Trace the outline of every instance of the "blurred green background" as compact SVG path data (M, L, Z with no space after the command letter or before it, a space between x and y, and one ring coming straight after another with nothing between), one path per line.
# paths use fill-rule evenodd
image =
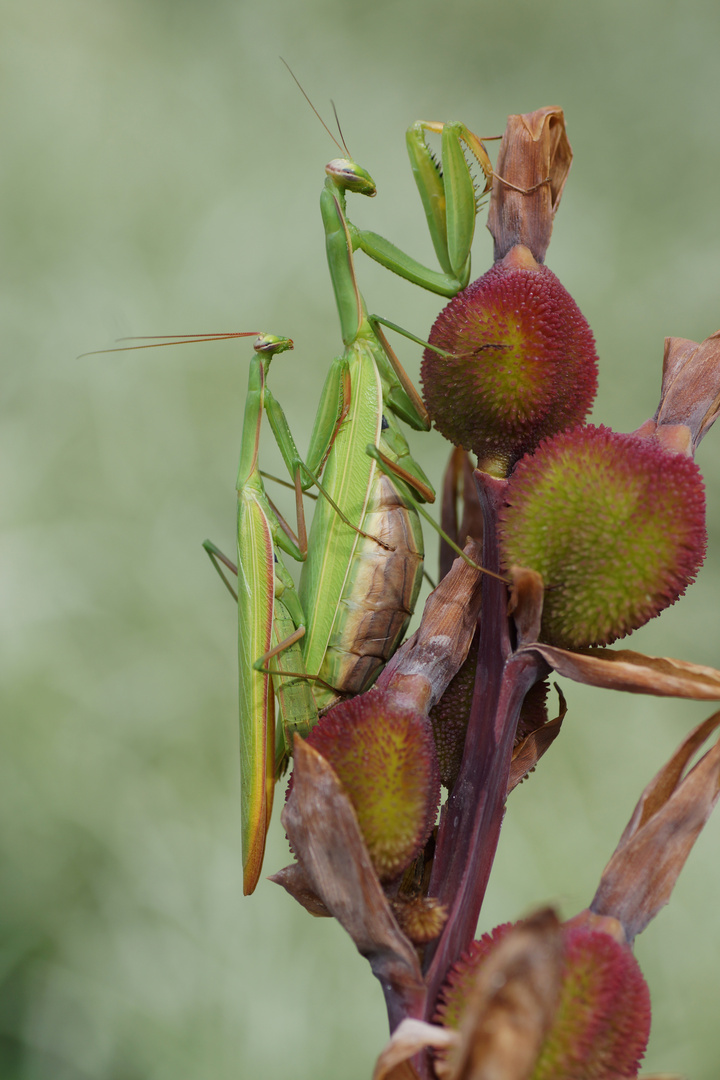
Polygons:
M547 259L595 328L602 366L595 419L629 431L655 410L665 334L701 339L720 327L720 64L720 9L716 2L524 0L367 1L28 0L2 4L3 393L2 398L3 693L0 1068L1 1080L236 1080L240 1077L366 1080L387 1032L380 989L338 925L311 918L267 881L248 900L241 897L234 612L199 546L206 535L233 549L234 486L248 346L222 345L75 358L127 334L258 328L293 335L297 350L276 361L275 385L304 448L324 371L339 342L317 207L323 167L335 150L277 58L284 56L325 116L334 98L350 150L378 181L378 199L352 202L352 216L429 262L432 254L404 151L404 129L414 119L462 119L481 135L501 135L507 114L563 105L575 158ZM551 900L568 916L587 904L643 785L710 705L620 695L566 684L570 710L561 742L511 800L481 929ZM654 1026L646 1066L705 1080L719 1075L720 820L710 821L667 907L636 946L654 997ZM685 600L632 638L635 648L720 666L720 431L712 432L698 454L708 485L710 559ZM424 335L441 303L363 261L360 281L372 308ZM439 482L448 448L436 434L412 442L426 470ZM266 862L268 873L289 861L282 830L275 819ZM480 223L475 264L478 275L491 263L491 241ZM417 350L400 347L410 370L418 372Z

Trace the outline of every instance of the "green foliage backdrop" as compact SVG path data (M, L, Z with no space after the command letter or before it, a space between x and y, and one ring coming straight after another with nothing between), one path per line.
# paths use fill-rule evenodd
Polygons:
M324 114L334 98L350 148L378 181L378 199L353 208L354 217L429 261L432 255L405 157L403 131L413 119L462 119L481 135L501 134L508 113L562 104L576 157L547 259L596 330L602 368L596 419L630 431L655 410L665 334L701 339L720 327L720 136L718 132L720 9L715 2L526 0L368 1L27 0L2 4L3 362L1 448L3 718L0 1073L4 1080L236 1080L241 1077L366 1080L386 1033L380 990L337 925L313 920L266 881L251 899L241 898L234 612L199 548L205 535L232 548L235 472L248 348L231 345L75 358L127 334L258 328L294 336L297 351L277 360L275 384L304 447L324 371L339 342L317 209L324 164L335 152L277 58L284 55ZM568 916L586 905L642 787L707 706L567 687L570 710L561 742L511 801L482 929L551 900ZM717 1077L720 821L714 820L691 856L672 903L637 944L656 1007L647 1068L683 1071L697 1080ZM720 431L714 431L698 454L708 485L711 560L686 599L632 639L637 648L720 666ZM374 309L423 335L440 306L437 300L363 263L362 286ZM416 454L437 481L447 449L436 435L413 440ZM287 861L282 830L275 820L266 861L270 871ZM490 264L491 240L481 227L474 260L478 275ZM415 372L419 358L410 347L401 353Z

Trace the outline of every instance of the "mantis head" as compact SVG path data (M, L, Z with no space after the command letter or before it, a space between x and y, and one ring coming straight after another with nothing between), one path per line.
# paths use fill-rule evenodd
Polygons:
M372 197L376 194L376 185L369 173L350 158L335 158L328 163L325 168L326 173L337 186L344 190L362 194Z

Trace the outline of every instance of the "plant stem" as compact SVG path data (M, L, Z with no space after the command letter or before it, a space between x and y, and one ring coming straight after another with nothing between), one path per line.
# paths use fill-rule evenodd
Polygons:
M425 966L428 989L427 1019L433 1018L438 992L450 968L468 947L474 935L498 841L503 816L512 752L520 709L528 689L548 672L543 661L530 654L513 656L510 624L507 616L508 588L496 579L484 577L480 625L480 643L473 700L459 776L442 813L429 892L447 906L450 915L438 943L425 951ZM475 474L484 515L483 566L499 573L499 555L497 533L498 512L503 503L507 482L479 472Z

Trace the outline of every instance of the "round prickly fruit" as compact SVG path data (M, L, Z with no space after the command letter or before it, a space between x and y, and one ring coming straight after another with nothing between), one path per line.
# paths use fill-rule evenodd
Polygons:
M498 926L478 939L471 942L470 948L451 969L441 994L434 1021L446 1027L456 1029L460 1027L463 1012L470 996L477 972L482 962L493 947L501 941L517 925L509 922Z
M704 489L701 474L692 459L666 451L655 440L614 433L609 428L586 426L550 438L518 464L511 477L500 525L503 564L524 566L541 573L546 586L541 635L546 642L570 648L607 644L639 627L675 601L693 581L704 557L706 539Z
M573 299L550 270L536 262L528 248L516 246L484 275L460 293L442 310L431 331L429 342L452 355L446 357L426 348L422 366L424 400L438 429L453 442L477 453L481 469L503 476L522 454L535 448L542 438L581 423L590 409L597 387L597 356L592 331Z
M390 902L393 912L400 927L409 939L416 945L422 945L436 939L441 932L447 919L447 909L436 898L419 896L414 898L406 898L401 896Z
M559 1003L553 1025L544 1043L532 1074L532 1080L555 1080L559 1077L572 1077L576 1080L629 1080L636 1077L648 1041L651 1015L648 987L631 950L606 933L581 926L564 926L565 970ZM512 924L504 924L476 943L452 971L438 1009L436 1020L448 1027L459 1027L475 974L490 949L512 929Z
M371 858L381 880L392 880L420 853L433 827L440 798L438 769L429 722L420 713L392 705L381 691L370 692L335 706L315 726L307 741L333 766L353 805Z

